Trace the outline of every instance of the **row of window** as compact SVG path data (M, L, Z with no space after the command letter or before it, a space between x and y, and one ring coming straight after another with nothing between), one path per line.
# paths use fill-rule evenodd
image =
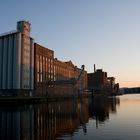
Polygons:
M47 75L46 73L46 78L42 73L37 73L37 82L46 82L50 80L55 80L54 75L53 74L49 74ZM44 78L42 77L44 76Z
M36 60L37 64L37 82L43 82L43 76L45 76L45 79L54 80L62 80L70 78L74 78L78 76L78 72L75 73L75 71L70 70L66 68L64 68L60 66L53 65L53 59L48 58L41 55L37 55L37 62Z
M52 63L53 65L52 61L53 63L52 59L46 57L46 59L43 55L43 57L40 55L38 56L37 57L37 72L41 72L41 74L44 70L47 71L47 69L50 73L50 71L53 67ZM43 62L42 59L42 57L43 58Z

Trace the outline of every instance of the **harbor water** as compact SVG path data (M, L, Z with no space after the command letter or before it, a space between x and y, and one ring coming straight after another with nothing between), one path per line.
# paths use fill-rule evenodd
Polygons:
M140 138L140 94L132 94L128 95L124 95L115 97L107 97L99 96L91 98L75 99L70 99L61 101L45 102L33 104L0 104L0 140L57 140L55 139L62 140L94 140L92 139L99 140L139 140Z

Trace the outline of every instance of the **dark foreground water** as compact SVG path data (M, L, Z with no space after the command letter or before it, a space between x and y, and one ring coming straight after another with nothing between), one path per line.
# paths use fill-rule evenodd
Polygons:
M92 99L74 100L70 100L58 102L45 103L30 105L0 105L0 140L53 140L57 139L72 140L129 140L140 140L140 95L125 95L118 97L107 98L101 97L97 97Z

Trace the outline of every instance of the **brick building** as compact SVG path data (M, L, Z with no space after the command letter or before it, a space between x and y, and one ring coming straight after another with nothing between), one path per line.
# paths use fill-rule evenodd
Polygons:
M87 88L87 72L85 71L83 71L79 79L75 85L67 82L74 80L72 79L77 79L81 72L81 69L76 67L71 61L65 62L63 62L54 57L54 51L51 50L40 45L36 43L34 44L35 54L35 95L38 96L60 96L58 95L65 96L71 96L73 93L75 89L76 93L80 92Z
M96 92L102 92L100 93L105 92L105 93L108 92L110 94L115 93L113 92L118 92L119 90L119 84L117 84L119 83L115 84L115 78L113 77L107 77L107 72L105 72L101 69L96 69L98 70L94 70L94 73L88 73L87 78L88 76L88 89L89 89Z
M34 82L35 88L34 86L35 90L35 95L38 96L43 96L47 95L46 90L47 86L46 88L46 82L50 80L54 80L54 75L53 71L54 73L53 67L54 51L51 50L40 45L36 43L34 43L35 56L34 60L35 64L34 63L35 69Z

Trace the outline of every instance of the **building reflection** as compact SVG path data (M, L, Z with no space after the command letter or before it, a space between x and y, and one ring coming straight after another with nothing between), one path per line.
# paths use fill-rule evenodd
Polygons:
M86 133L86 125L85 125L88 121L89 116L88 115L88 100L86 99L82 101L73 100L69 100L61 102L57 102L45 103L33 105L22 106L0 107L0 140L41 140L54 140L64 135L73 135L76 129L80 126L83 128L83 132Z
M50 140L55 139L62 136L63 135L73 135L73 134L78 127L81 126L84 128L83 130L85 133L85 123L89 122L88 121L89 116L88 115L88 100L84 100L84 102L69 100L70 101L60 102L55 102L47 104L48 107L46 109L46 104L40 105L41 106L36 106L35 111L35 117L36 115L35 121L36 119L35 128L36 132L35 133L35 139L37 140L39 139L44 140L48 139Z
M96 121L103 122L109 118L109 114L110 112L115 113L116 111L116 105L120 103L118 98L94 98L90 101L87 97L86 99L78 100L68 100L60 102L43 103L39 104L30 105L18 106L4 107L0 106L0 140L53 140L65 136L71 136L80 129L82 129L84 134L88 133L87 132L86 124L88 123L90 117L91 118L98 120Z
M94 97L90 99L89 104L89 114L90 118L92 118L96 120L96 126L98 129L98 124L103 123L107 120L109 119L109 114L112 113L116 113L117 111L117 105L120 105L120 99L118 97L112 96L114 97L98 96L94 96Z
M27 140L34 139L34 124L33 119L34 115L33 106L16 107L12 106L13 107L0 107L0 139L3 140Z

